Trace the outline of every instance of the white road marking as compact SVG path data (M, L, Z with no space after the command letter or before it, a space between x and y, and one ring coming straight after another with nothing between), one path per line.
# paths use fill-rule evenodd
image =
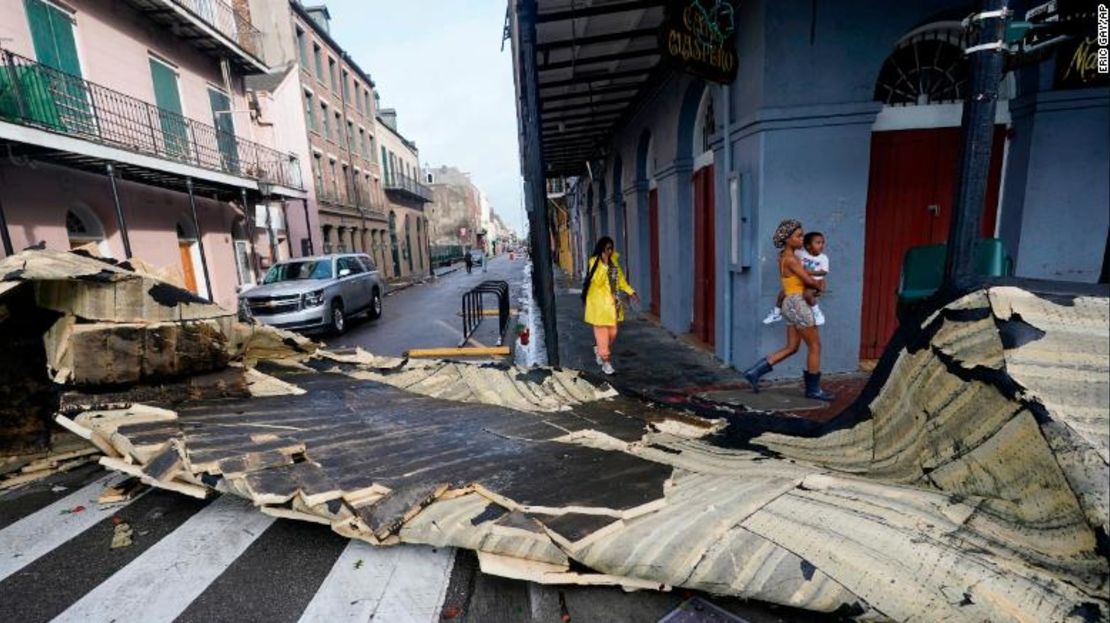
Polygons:
M435 549L425 546L405 545L390 547L375 547L361 541L350 541L300 618L301 623L354 621L363 622L372 620L402 623L415 622L428 623L438 621L454 560L454 549Z
M125 478L115 473L103 477L46 507L0 530L0 581L9 576L80 534L100 521L113 515L122 505L115 505L101 511L97 500L104 488ZM78 507L85 507L80 512L71 512Z
M273 523L274 519L255 510L248 501L226 495L211 503L122 569L87 594L56 618L57 622L69 621L87 623L116 621L171 622L225 570L259 536Z

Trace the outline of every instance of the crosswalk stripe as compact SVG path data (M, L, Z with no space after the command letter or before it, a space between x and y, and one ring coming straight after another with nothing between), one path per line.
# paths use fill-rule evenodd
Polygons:
M101 478L69 495L18 521L0 531L0 580L4 579L83 532L98 522L116 513L121 505L101 509L97 500L104 487L123 479L119 475L113 474ZM79 507L84 507L77 512L72 512Z
M353 621L387 621L391 623L428 622L438 621L454 560L454 550L421 546L375 547L360 541L352 541L339 557L300 619L301 623Z
M210 504L125 567L85 595L54 620L60 622L105 622L117 620L129 620L153 623L172 621L260 535L275 519L252 508L249 502L232 496L223 496Z

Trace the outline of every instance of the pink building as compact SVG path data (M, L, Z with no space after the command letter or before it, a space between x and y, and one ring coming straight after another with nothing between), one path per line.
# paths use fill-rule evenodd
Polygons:
M176 272L187 287L221 304L233 307L239 287L255 282L269 262L301 253L315 225L308 213L298 156L273 148L276 134L257 123L261 104L245 89L245 76L267 72L260 32L253 26L247 2L238 0L10 0L0 3L0 181L0 227L5 255L37 243L52 248L88 247L98 254L122 260L130 255Z

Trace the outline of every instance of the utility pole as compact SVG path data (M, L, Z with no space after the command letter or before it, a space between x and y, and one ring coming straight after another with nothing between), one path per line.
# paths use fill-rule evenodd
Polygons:
M528 211L532 252L532 265L533 295L542 315L548 366L559 366L558 340L554 289L554 279L550 246L544 163L543 159L536 48L537 43L536 28L537 0L518 0L519 61L522 98L520 114L524 142L523 146L526 205Z
M980 12L969 17L964 23L969 35L969 46L965 51L969 60L969 87L964 99L961 130L961 145L945 269L945 283L951 286L975 274L975 245L980 236L981 220L987 189L999 84L1003 74L1006 50L1006 30L1011 14L1007 6L1008 0L980 0Z

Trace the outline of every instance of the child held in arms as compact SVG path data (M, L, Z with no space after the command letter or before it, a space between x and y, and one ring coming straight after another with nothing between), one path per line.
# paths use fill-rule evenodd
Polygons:
M825 245L825 236L819 232L808 232L804 238L804 248L796 250L795 254L801 262L806 271L817 280L824 280L829 270L829 257L824 253ZM807 288L804 293L805 300L812 308L816 325L820 326L825 324L825 318L820 308L817 300L821 293L811 288ZM777 299L776 305L763 321L764 324L771 324L782 320L781 310L784 294L781 290Z

